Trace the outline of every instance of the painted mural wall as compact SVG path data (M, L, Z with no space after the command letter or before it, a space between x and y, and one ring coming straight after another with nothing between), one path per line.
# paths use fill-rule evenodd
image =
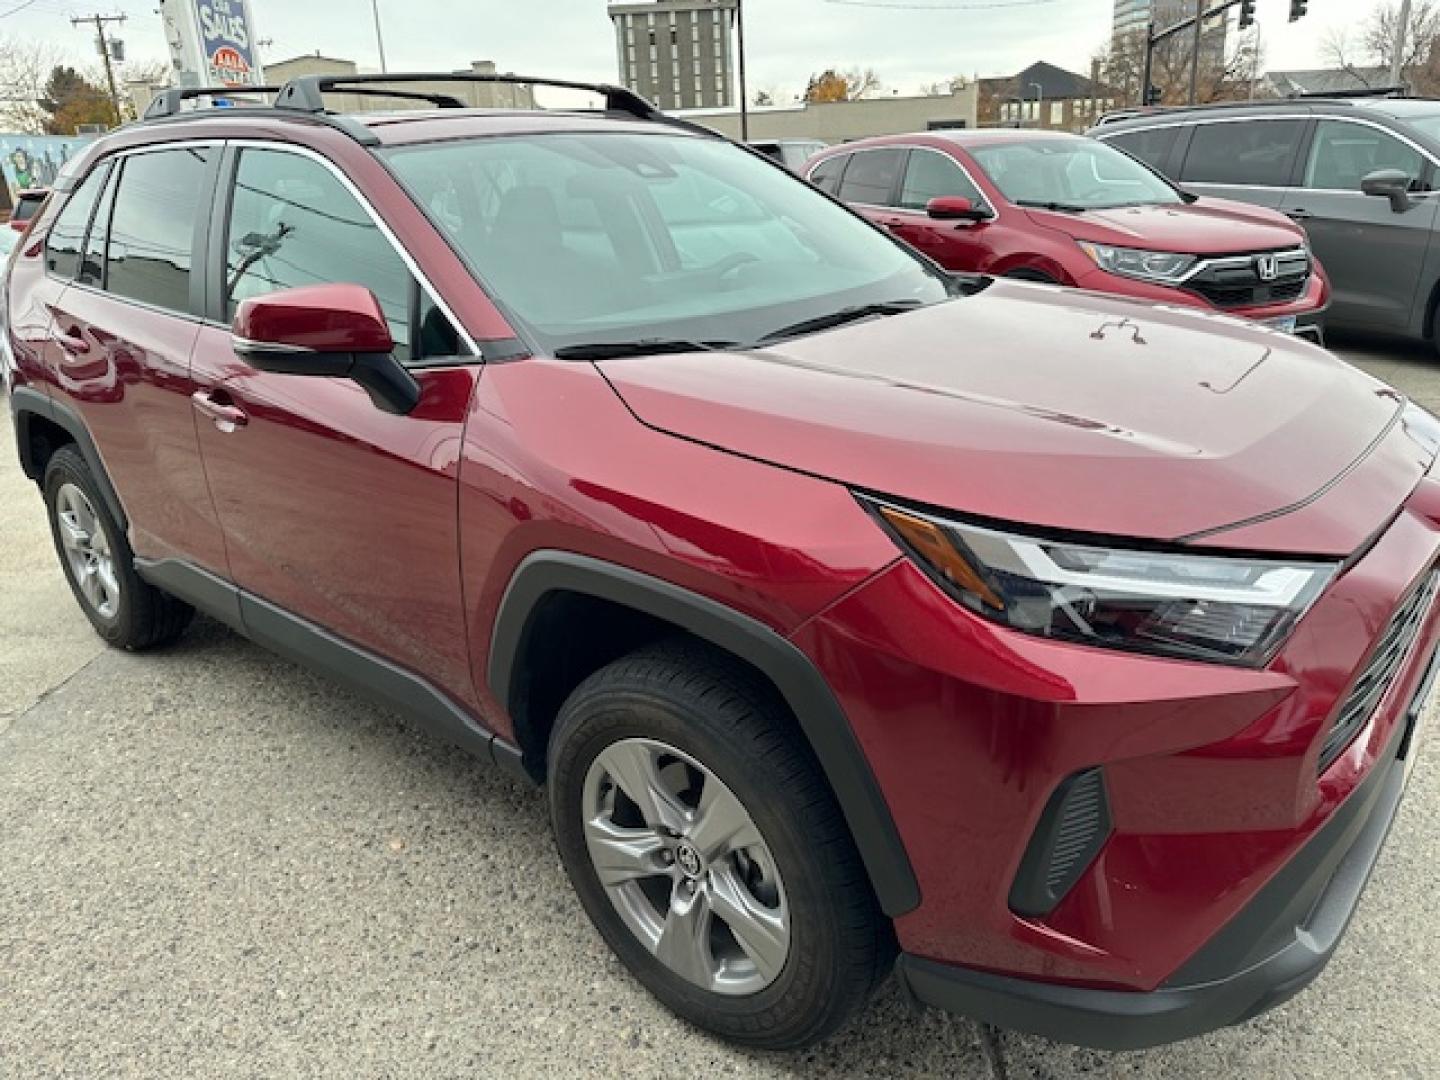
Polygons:
M65 163L90 141L92 137L38 136L0 132L0 169L9 193L28 188L49 186Z

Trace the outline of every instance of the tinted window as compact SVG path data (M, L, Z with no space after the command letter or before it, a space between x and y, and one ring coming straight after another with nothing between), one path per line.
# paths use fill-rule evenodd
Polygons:
M27 195L20 197L14 208L12 215L12 221L27 221L35 216L44 201L44 195Z
M92 219L77 277L79 283L103 288L105 284L105 254L119 171L114 170L105 188Z
M369 288L379 300L401 359L409 359L411 273L371 217L328 168L308 158L282 151L246 150L240 155L229 223L226 256L227 319L232 317L239 301L284 289L327 283L355 283Z
M1304 127L1304 120L1257 120L1196 125L1183 172L1184 181L1249 186L1284 187L1289 185L1291 167Z
M943 196L965 197L976 203L984 202L980 192L955 162L941 153L927 150L915 150L910 153L899 204L907 209L924 210L931 199Z
M91 173L64 205L50 231L46 244L46 266L50 272L68 278L74 276L79 264L80 252L91 215L109 170L107 166L101 166Z
M192 246L204 191L208 156L212 151L200 147L137 154L126 158L122 166L109 229L105 275L107 292L176 312L188 312Z
M1177 127L1170 127L1143 131L1128 132L1105 138L1105 142L1117 147L1137 159L1163 172L1181 129Z
M1364 177L1377 170L1399 170L1411 179L1411 190L1422 190L1428 164L1420 153L1389 134L1368 126L1340 121L1322 120L1318 124L1306 168L1304 186L1308 188L1359 191Z
M875 150L856 153L844 175L839 194L842 201L875 205L886 205L890 203L895 182L904 159L904 151L897 150Z
M835 195L838 191L841 176L851 156L842 154L827 159L816 166L809 176L810 181L824 190Z

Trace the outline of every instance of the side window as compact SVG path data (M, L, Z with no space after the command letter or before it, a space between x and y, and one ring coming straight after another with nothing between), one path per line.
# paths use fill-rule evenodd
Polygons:
M120 169L113 169L92 218L76 280L79 284L105 288L105 271L106 249Z
M884 206L890 204L895 183L906 153L898 148L857 152L845 172L838 196L845 202Z
M189 291L194 235L203 196L210 148L189 148L134 154L124 159L111 213L105 264L106 290L112 294L180 313L190 311Z
M912 150L909 156L899 204L902 208L923 211L932 198L944 196L965 197L978 205L985 202L982 194L960 167L948 157L938 152L926 150Z
M413 277L403 261L363 207L328 168L308 158L290 152L246 149L240 154L227 234L225 275L227 319L232 319L239 301L289 288L339 282L363 285L374 293L388 322L399 360L412 361L410 323Z
M91 216L109 171L109 165L102 165L91 173L71 195L59 213L46 241L45 264L48 271L64 278L73 278L79 266L81 250Z
M1262 187L1287 187L1290 182L1290 172L1305 125L1304 120L1247 120L1235 122L1202 123L1196 126L1182 174L1183 181Z
M1178 126L1140 131L1127 132L1107 137L1102 140L1115 146L1131 156L1164 173L1165 166L1182 129Z
M838 193L841 177L851 156L844 154L840 154L822 161L810 174L809 181L825 191L833 195Z
M1389 134L1369 126L1334 120L1323 120L1318 123L1306 168L1304 186L1310 188L1360 192L1363 178L1377 170L1400 170L1411 179L1411 190L1424 190L1428 162L1419 152Z

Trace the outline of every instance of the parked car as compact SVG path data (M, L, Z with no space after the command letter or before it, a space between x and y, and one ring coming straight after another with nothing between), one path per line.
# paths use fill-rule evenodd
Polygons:
M1312 249L1329 272L1335 294L1326 324L1437 342L1436 313L1440 306L1440 246L1431 242L1437 228L1437 164L1440 160L1440 101L1377 97L1270 101L1243 105L1166 110L1104 124L1091 134L1129 153L1196 192L1217 194L1283 213L1305 227Z
M1435 662L1440 423L1393 391L1312 345L1230 319L1115 296L950 274L784 169L611 87L600 110L535 114L444 109L344 116L325 112L325 93L406 84L444 104L431 75L296 78L271 108L182 111L194 90L165 91L148 116L84 149L11 269L7 344L20 364L11 402L23 470L41 487L62 569L94 629L112 646L140 651L175 640L197 609L388 704L532 783L545 783L561 859L591 920L632 973L679 1016L743 1044L801 1047L837 1029L893 967L913 998L994 1023L1103 1047L1148 1046L1249 1019L1312 981L1334 952L1401 799Z
M799 173L809 159L826 149L828 144L821 140L807 139L781 139L779 140L752 140L749 145L784 165L793 172Z
M1080 136L1061 133L988 129L876 138L844 145L814 159L806 168L810 179L951 270L985 273L1114 293L1146 300L1211 309L1315 335L1330 295L1325 274L1307 250L1304 231L1276 212L1216 198L1195 199L1124 154Z
M18 233L23 233L37 213L49 193L48 189L25 189L17 192L9 223L10 229Z

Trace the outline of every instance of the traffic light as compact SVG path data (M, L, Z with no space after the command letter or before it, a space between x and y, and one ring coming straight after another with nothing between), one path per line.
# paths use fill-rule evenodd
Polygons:
M1240 8L1238 26L1241 31L1245 30L1254 25L1255 19L1255 8L1256 4L1255 0L1242 0Z
M1289 21L1293 22L1301 18L1307 13L1308 5L1308 0L1291 0L1290 5Z

